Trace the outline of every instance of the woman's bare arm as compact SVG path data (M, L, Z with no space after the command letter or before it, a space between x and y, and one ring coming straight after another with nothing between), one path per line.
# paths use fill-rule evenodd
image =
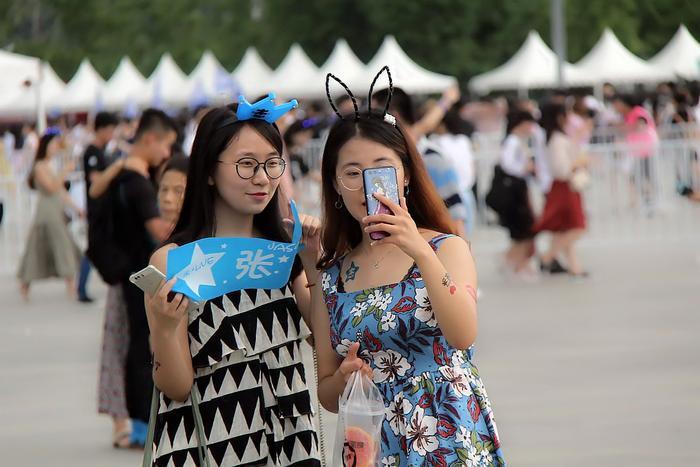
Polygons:
M194 379L194 371L190 352L187 327L188 321L186 301L182 305L183 309L175 313L166 307L173 305L167 302L167 294L168 288L162 285L160 291L152 297L145 293L145 302L150 332L150 342L153 355L153 377L155 385L168 397L174 400L185 401L189 395ZM176 244L169 244L157 250L151 258L151 264L161 271L167 271L167 254L170 249L175 248Z

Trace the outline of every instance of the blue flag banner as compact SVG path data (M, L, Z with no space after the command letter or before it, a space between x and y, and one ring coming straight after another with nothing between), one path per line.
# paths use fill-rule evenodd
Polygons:
M293 200L291 206L294 223L292 243L279 242L256 238L223 237L219 238L204 238L173 249L168 252L167 267L167 279L178 278L172 290L179 292L196 301L205 301L222 295L229 292L245 289L274 289L284 287L289 280L296 255L301 246L300 242L302 234L300 218Z

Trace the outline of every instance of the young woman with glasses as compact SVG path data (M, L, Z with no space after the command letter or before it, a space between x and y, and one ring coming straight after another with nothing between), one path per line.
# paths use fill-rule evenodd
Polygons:
M352 373L359 370L369 375L385 398L386 418L382 426L380 455L383 466L430 465L474 465L498 467L504 464L491 406L476 368L471 361L473 344L477 335L476 271L468 244L454 233L447 209L432 183L413 141L391 115L384 112L359 112L355 105L355 115L342 115L329 132L322 159L324 221L322 237L323 255L319 263L321 284L313 292L313 331L318 358L319 400L329 411L338 411L338 399ZM374 196L393 213L367 216L366 194L363 188L363 169L390 167L396 170L399 204L380 194ZM379 231L390 234L380 240L373 240L369 234Z
M190 394L193 383L197 385L201 399L200 407L206 440L206 449L211 465L319 465L317 439L312 422L312 411L300 350L300 342L309 336L310 293L306 275L316 274L319 223L317 219L301 216L305 249L297 256L288 285L276 290L244 290L231 292L207 301L188 317L186 311L188 300L178 293L168 300L174 281L167 282L155 296L146 296L154 364L153 373L155 384L162 391L154 437L156 465L196 465L198 437L191 434L194 426ZM167 269L167 253L174 247L207 237L254 237L283 242L291 241L281 211L283 204L278 188L286 166L282 158L283 142L277 126L261 119L238 119L236 105L210 110L199 124L192 151L181 213L170 238L152 257L151 263L164 273Z

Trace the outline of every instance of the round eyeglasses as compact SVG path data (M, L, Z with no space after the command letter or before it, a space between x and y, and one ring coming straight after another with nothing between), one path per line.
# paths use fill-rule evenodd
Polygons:
M336 177L340 183L346 190L351 191L357 191L363 188L363 183L362 170L353 167L345 169L341 174Z
M259 162L255 159L250 157L246 157L234 162L218 160L219 163L230 165L235 165L238 176L243 179L252 179L257 173L261 165L268 178L272 179L276 179L281 177L285 171L286 163L282 157L276 157L268 159L263 163Z
M363 176L363 172L360 168L356 167L347 167L341 174L336 176L337 179L344 188L349 191L358 191L364 188ZM396 168L398 174L401 169L400 165L399 168Z

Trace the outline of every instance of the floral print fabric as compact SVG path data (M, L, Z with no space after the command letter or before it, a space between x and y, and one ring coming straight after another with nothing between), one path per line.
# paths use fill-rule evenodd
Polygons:
M420 273L415 265L399 283L353 292L345 292L340 275L341 260L322 273L323 296L330 316L331 344L339 355L344 357L353 341L361 342L359 354L373 369L373 379L385 398L386 416L382 430L381 462L383 467L449 466L449 467L505 466L490 402L476 368L471 361L473 348L463 351L451 347L440 331ZM436 251L440 242L450 236L442 235L431 240L431 245Z

